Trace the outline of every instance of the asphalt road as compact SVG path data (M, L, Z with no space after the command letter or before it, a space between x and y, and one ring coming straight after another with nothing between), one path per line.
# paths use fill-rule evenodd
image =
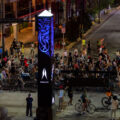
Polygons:
M120 49L120 10L118 10L118 11L114 13L111 17L104 22L98 29L88 36L87 40L90 40L91 44L92 53L93 55L97 55L97 40L99 40L103 38L106 40L104 40L107 50L108 48L108 52L112 58L113 57L114 57L116 50ZM75 47L79 49L80 50L79 44L78 43Z

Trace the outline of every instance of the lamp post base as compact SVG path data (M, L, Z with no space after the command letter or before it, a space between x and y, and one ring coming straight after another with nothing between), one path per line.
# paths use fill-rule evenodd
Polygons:
M37 115L36 120L52 120L52 108L50 107L41 107L37 108L36 113L36 117Z

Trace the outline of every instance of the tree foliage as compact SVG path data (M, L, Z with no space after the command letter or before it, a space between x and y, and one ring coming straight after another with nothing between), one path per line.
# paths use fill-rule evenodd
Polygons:
M110 7L108 6L113 4L115 0L87 0L86 4L87 3L86 5L88 6L86 6L87 10L90 14L94 14L99 12L99 10L100 10Z
M66 25L66 36L69 41L75 41L79 36L79 26L76 19L74 18L73 18L67 22Z

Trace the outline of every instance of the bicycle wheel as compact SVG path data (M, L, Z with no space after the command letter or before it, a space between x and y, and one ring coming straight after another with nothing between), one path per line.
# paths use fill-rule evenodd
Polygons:
M93 114L95 112L96 108L93 104L89 104L87 108L87 112L91 114Z
M109 103L109 99L107 97L103 97L101 101L103 106L106 107L110 106L109 105L108 101Z
M81 103L76 103L75 106L75 110L80 113L82 113L82 107Z

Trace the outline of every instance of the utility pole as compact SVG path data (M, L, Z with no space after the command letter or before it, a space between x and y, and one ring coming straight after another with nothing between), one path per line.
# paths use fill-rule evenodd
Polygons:
M32 11L32 1L29 1L29 15ZM31 24L31 22L32 16L30 14L29 18Z
M46 8L48 11L48 0L46 0Z
M80 18L80 34L81 40L83 38L84 26L84 11L85 7L84 9L85 4L84 6L84 0L82 0L82 2L80 4L80 14L79 12Z
M98 18L99 16L99 25L101 22L100 18L101 20L100 12L100 0L98 0L98 5L99 13Z
M81 25L82 29L82 36L83 38L84 28L84 12L85 14L84 9L85 9L84 0L82 0L82 27Z
M4 56L5 49L4 36L4 23L1 23L1 32L2 40L1 38L2 44L2 59ZM4 11L5 13L4 9L5 11L4 6L4 0L1 0L1 18L4 19L5 18L5 14Z

